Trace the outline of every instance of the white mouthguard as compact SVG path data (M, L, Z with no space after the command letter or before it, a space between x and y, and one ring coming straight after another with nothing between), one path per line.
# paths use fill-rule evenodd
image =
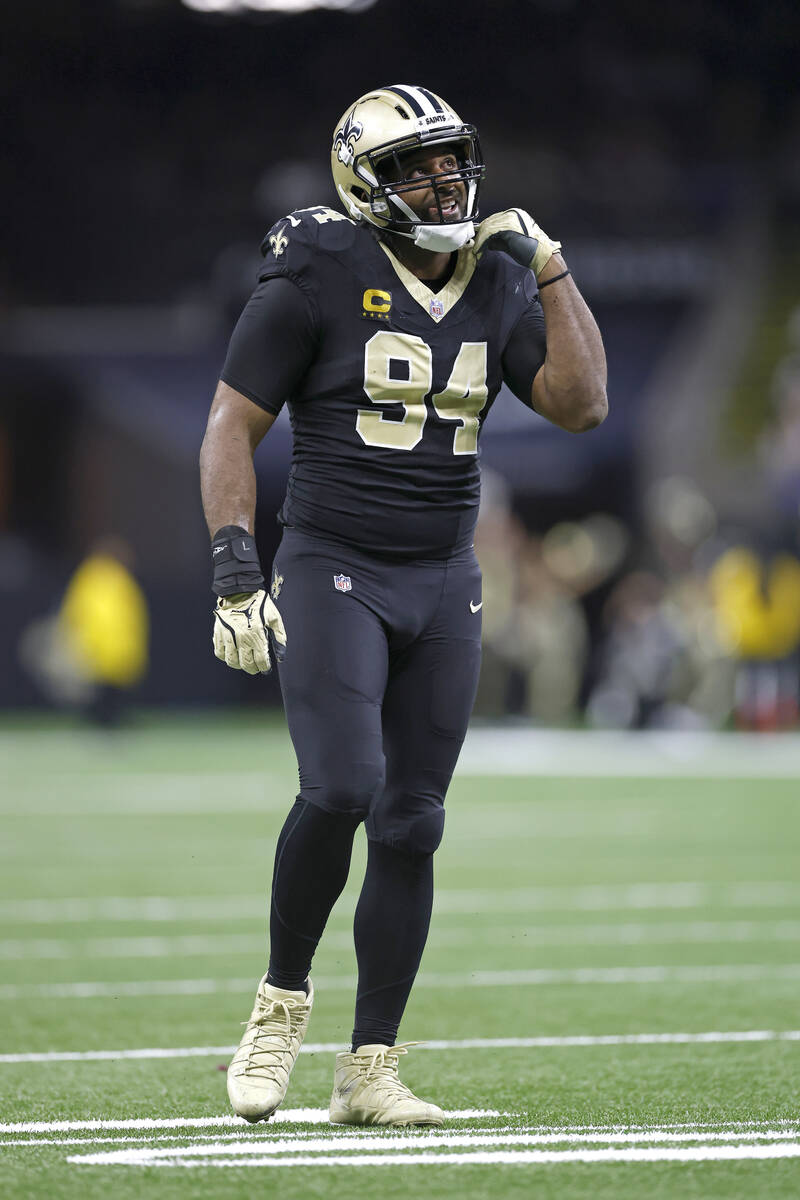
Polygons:
M413 237L414 243L422 249L438 252L452 251L457 250L475 237L475 229L473 221L466 221L452 224L428 225L419 225L415 231Z

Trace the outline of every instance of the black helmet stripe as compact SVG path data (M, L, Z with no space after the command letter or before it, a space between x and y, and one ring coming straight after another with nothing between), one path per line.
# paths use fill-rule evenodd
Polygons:
M422 87L418 87L417 90L423 94L430 102L436 112L444 112L443 108L437 97L427 89Z
M420 117L425 115L423 107L414 96L411 91L403 87L395 85L384 89L396 94L408 104L415 116Z

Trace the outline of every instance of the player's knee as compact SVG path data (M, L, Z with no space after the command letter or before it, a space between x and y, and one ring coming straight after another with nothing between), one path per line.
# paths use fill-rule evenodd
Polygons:
M321 781L303 786L300 791L303 798L329 812L366 817L375 798L382 789L384 781L384 763L351 764L330 773Z
M445 813L443 808L437 808L426 813L413 816L405 823L392 839L393 847L415 857L430 857L437 850L443 837Z

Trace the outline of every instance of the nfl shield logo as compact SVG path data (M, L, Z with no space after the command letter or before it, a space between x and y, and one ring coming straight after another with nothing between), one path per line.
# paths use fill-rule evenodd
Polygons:
M344 575L338 574L334 576L334 584L336 589L343 592L349 592L352 588L351 578Z
M430 314L433 318L438 320L444 316L444 305L442 300L435 296L431 298L429 306Z

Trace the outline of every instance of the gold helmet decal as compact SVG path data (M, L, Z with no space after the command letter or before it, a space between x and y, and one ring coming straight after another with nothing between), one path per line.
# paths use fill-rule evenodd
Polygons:
M336 131L334 138L333 150L336 154L339 161L348 166L353 160L355 152L354 145L363 134L363 124L355 119L355 109L347 115L341 128Z

